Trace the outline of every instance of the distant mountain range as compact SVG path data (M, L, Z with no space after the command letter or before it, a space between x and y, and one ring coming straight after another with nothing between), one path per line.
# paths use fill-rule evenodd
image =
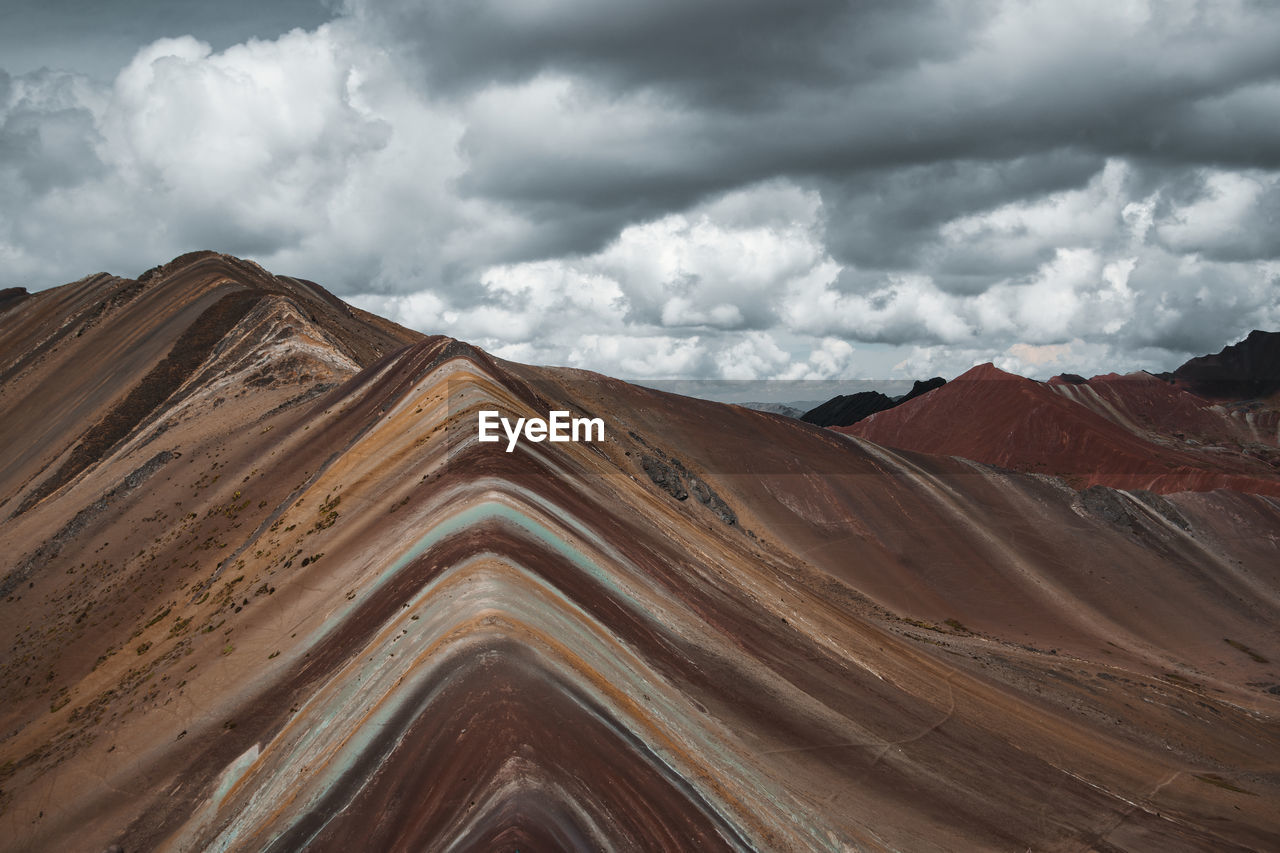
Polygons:
M1101 375L1088 380L1067 376L1042 383L1008 374L989 364L976 367L931 394L869 417L842 431L889 447L962 457L1015 470L1061 476L1078 486L1099 485L1164 493L1228 488L1260 494L1280 495L1280 402L1274 377L1280 374L1280 333L1254 332L1244 341L1216 356L1194 359L1169 374Z
M804 414L803 410L790 405L779 403L757 402L745 402L740 404L744 407L749 409L781 415L793 418L799 418Z

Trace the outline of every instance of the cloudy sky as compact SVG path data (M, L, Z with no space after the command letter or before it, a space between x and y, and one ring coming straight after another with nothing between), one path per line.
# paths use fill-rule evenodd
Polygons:
M625 377L818 378L953 375L983 360L1033 376L1168 368L1262 328L1280 328L1280 9L1265 0L965 0L379 0L183 3L160 0L8 0L0 40L0 285L42 289L101 269L131 276L189 249L210 248L252 258L274 271L313 279L357 304L424 331L448 333L520 361L577 365Z

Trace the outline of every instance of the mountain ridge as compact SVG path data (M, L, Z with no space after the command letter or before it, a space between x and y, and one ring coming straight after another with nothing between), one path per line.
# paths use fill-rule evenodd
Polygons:
M1227 488L1277 496L1280 489L1280 409L1229 409L1151 374L1103 374L1087 380L1077 377L1040 382L1004 372L988 362L970 369L934 393L870 417L841 430L891 447L957 456L1022 471L1061 476L1080 486L1101 485L1166 493Z
M1280 332L1269 332L1254 329L1245 339L1225 347L1217 354L1206 355L1191 359L1170 373L1160 375L1208 400L1235 400L1265 398L1280 392Z
M163 266L120 306L82 281L1 316L0 369L23 362L0 387L0 491L8 514L163 360L208 307L229 294L265 290L160 402L75 475L0 526L1 578L0 618L0 831L18 849L526 849L987 849L1000 847L1237 850L1265 848L1280 836L1276 779L1256 769L1280 755L1277 621L1280 597L1272 575L1280 510L1268 497L1231 490L1154 496L1004 470L942 455L898 450L770 414L656 391L585 371L513 364L446 336L422 336L335 306L310 288L218 255ZM605 442L520 444L512 453L474 440L478 410L540 417L551 407L607 418ZM95 281L124 293L144 278ZM949 385L880 416L923 404Z
M800 415L800 419L817 426L849 426L873 414L884 411L918 397L944 385L946 381L939 376L926 380L915 380L911 389L904 395L890 397L878 391L859 392L851 395L839 395Z

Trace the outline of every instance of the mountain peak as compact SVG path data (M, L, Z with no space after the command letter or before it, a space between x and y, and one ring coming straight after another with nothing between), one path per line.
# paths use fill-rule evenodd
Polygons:
M1280 391L1280 332L1271 332L1254 329L1243 341L1224 347L1219 353L1191 359L1169 374L1164 375L1196 394L1208 399L1233 400L1267 397Z
M997 367L991 362L986 362L973 367L956 377L952 382L965 382L983 380L1012 380L1033 381L1013 373L1005 371Z

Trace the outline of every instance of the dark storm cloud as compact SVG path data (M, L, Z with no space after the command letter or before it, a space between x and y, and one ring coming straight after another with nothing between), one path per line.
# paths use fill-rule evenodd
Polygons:
M172 0L5 0L0 35L0 65L11 73L23 73L44 67L81 72L108 79L130 60L138 48L158 38L193 34L221 49L251 38L272 38L295 27L312 28L333 16L329 0L220 0L216 2L176 2Z
M496 87L518 88L559 76L574 86L539 113L478 116L462 140L470 167L461 185L466 192L506 203L543 223L541 238L527 240L529 258L598 250L625 225L681 208L720 191L781 175L818 185L833 214L827 233L838 256L879 266L913 267L933 225L967 201L972 212L1079 181L1108 155L1175 165L1275 168L1280 164L1280 101L1274 84L1280 71L1280 17L1259 4L1155 4L1144 21L1140 5L821 1L796 5L765 0L649 3L552 0L542 3L381 0L354 1L359 18L412 55L432 92L446 98L479 97ZM939 176L936 216L912 186ZM620 119L609 126L584 128L580 118L614 111ZM880 189L888 192L881 207L867 203ZM838 213L852 214L842 229Z
M855 4L834 0L782 3L771 0L651 0L641 3L618 0L559 0L547 3L522 3L499 0L424 2L417 0L374 0L354 4L391 37L408 44L429 60L423 70L435 89L473 91L494 83L513 83L550 71L582 75L621 89L658 85L704 108L746 110L775 106L797 88L841 88L852 79L873 78L906 64L952 55L963 46L958 18L930 0L865 0Z
M1027 273L1045 260L1042 250L1022 258L967 254L958 246L938 256L922 259L921 252L937 243L939 227L956 217L1066 189L1079 188L1102 169L1105 161L1100 156L1071 149L1059 149L1009 160L952 160L860 173L819 183L827 210L825 243L835 257L864 269L905 269L920 263L940 277L949 276L961 293L993 278Z
M92 113L82 104L77 91L78 81L69 74L47 71L31 73L19 88L10 76L0 70L0 102L10 106L0 114L0 170L10 178L10 192L22 197L37 196L57 188L74 186L104 169L93 148L97 137Z

